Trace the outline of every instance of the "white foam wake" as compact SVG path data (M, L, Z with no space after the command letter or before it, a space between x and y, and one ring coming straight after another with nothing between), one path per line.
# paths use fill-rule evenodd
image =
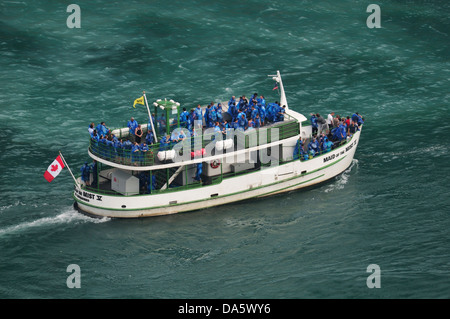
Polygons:
M353 159L351 164L350 165L343 173L338 176L335 182L334 182L325 189L326 194L327 193L332 191L337 190L343 189L348 182L349 177L351 171L355 166L358 167L358 161L357 159Z
M5 235L12 234L29 230L35 228L55 225L68 224L76 223L81 222L102 223L110 220L110 218L92 218L82 214L78 212L72 208L68 208L61 213L53 217L46 217L42 218L32 221L20 223L16 225L10 226L0 229L0 237Z

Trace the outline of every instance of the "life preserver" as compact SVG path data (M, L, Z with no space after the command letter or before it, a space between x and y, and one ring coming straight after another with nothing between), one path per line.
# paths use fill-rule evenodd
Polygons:
M219 167L220 166L220 162L219 160L215 160L210 163L211 168L215 168L214 169Z

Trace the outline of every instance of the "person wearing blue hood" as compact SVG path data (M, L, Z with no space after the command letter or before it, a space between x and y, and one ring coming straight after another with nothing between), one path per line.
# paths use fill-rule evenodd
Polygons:
M236 105L236 103L235 102L231 102L233 103L229 104L228 112L231 116L233 123L236 120L238 112Z
M271 103L267 105L266 112L266 119L270 121L270 122L274 122L273 118L275 103Z
M81 178L82 182L86 184L88 187L90 184L90 172L91 168L86 161L83 166L82 166L80 170L81 172Z
M188 124L187 122L188 122L189 113L187 111L185 107L184 106L183 111L180 115L180 126L184 128L187 128Z
M191 109L188 116L187 121L187 129L190 131L192 131L193 127L194 119L194 109Z
M135 131L138 126L138 122L133 118L135 117L130 117L132 118L128 121L127 126L129 128L130 138L131 142L134 142L135 138Z
M346 129L343 122L341 122L338 128L338 131L337 136L339 141L341 141L345 140L347 135L346 133Z
M198 163L197 166L196 174L194 178L194 180L199 181L201 181L202 169L202 163Z
M96 129L97 129L98 134L105 136L107 136L110 132L110 131L106 126L105 122L101 122L101 123L97 125Z
M148 188L147 192L148 194L152 193L152 190L155 190L157 186L156 177L156 175L155 174L150 174L148 175L147 184ZM149 176L151 175L151 177ZM151 178L151 182L150 181Z
M331 151L333 144L327 137L324 137L324 140L322 145L323 153L326 153Z
M228 107L229 109L234 102L234 105L236 105L236 103L235 96L232 96L228 103Z
M303 149L303 142L300 136L298 140L297 140L295 148L294 147L293 158L294 160L299 159L300 155L301 149Z
M256 114L256 115L253 121L254 121L254 127L256 128L260 128L262 126L261 119L259 114Z
M310 121L312 126L312 134L313 136L317 134L318 130L318 126L317 119L315 114L311 113L310 115L311 115Z
M361 116L358 112L355 112L352 116L351 118L353 122L357 123L358 127L362 125L364 122Z
M195 117L194 118L194 122L197 121L199 121L201 124L203 120L202 110L200 105L199 103L195 109L194 108L194 113Z
M264 106L264 107L266 106L266 102L264 97L262 94L257 100L258 105L260 106Z
M154 142L154 137L153 132L154 131L151 130L147 131L147 132L145 140L148 145L152 145Z
M122 140L115 139L113 142L114 144L114 148L116 155L117 156L122 157L123 155Z
M348 132L349 136L352 136L355 132L356 134L356 132L358 128L357 124L353 121L351 121L349 126L348 128Z
M93 180L91 184L93 187L97 186L98 173L97 170L97 162L98 161L94 160L92 165L91 165L90 169L93 174Z
M242 111L240 114L239 112L238 120L238 124L239 128L245 130L248 125L248 122L244 113Z
M216 110L217 114L217 120L221 123L223 123L223 112L222 105L223 104L219 103L218 102Z
M213 126L213 123L211 115L211 105L208 105L206 109L205 110L204 116L206 127L208 127L209 128Z
M132 163L134 163L134 165L138 165L137 164L140 160L140 147L138 143L136 142L134 142L133 146L132 144L131 155Z
M132 142L129 140L125 140L122 144L123 152L123 156L125 160L126 158L128 161L131 157Z
M313 138L308 145L308 151L311 156L314 157L319 154L320 150L319 144L315 137L313 137Z
M160 146L159 151L165 151L169 149L169 144L170 146L171 139L170 135L163 135L160 140Z
M211 127L213 127L215 123L216 122L218 121L217 110L217 108L215 106L211 105L210 110L210 118L212 123Z
M254 118L255 119L257 114L259 114L258 110L257 110L255 105L252 105L251 110L250 117L254 122Z
M259 109L259 113L261 124L261 126L264 126L266 117L266 110L264 105L261 105Z
M284 105L278 109L277 117L277 121L284 121L284 117L286 110L286 106Z

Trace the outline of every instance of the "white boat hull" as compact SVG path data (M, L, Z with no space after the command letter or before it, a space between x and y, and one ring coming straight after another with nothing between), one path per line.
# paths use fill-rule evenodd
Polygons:
M85 213L99 217L128 218L146 217L171 214L198 210L211 207L240 201L257 197L262 197L300 189L324 182L342 173L351 165L360 137L361 131L358 131L346 144L329 152L306 161L297 160L277 166L263 168L257 171L223 179L222 183L211 185L207 185L192 189L171 191L156 194L129 196L114 196L91 192L75 186L74 197L77 208Z

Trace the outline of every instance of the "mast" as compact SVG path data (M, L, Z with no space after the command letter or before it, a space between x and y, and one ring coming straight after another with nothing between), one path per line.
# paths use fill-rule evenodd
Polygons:
M288 109L288 105L285 93L284 88L282 81L281 75L279 70L277 70L277 74L275 75L268 75L271 77L278 83L279 83L280 95L280 104L281 106L285 105L286 107L286 109Z
M75 183L79 188L80 186L77 180L73 174L69 166L65 160L61 152L59 150L59 153L66 167L67 167L70 174L75 182Z
M155 141L156 144L158 142L156 133L155 132L154 126L150 110L148 104L147 99L145 94L145 90L143 93L143 94L145 101L146 106L148 111L149 119L151 126Z

